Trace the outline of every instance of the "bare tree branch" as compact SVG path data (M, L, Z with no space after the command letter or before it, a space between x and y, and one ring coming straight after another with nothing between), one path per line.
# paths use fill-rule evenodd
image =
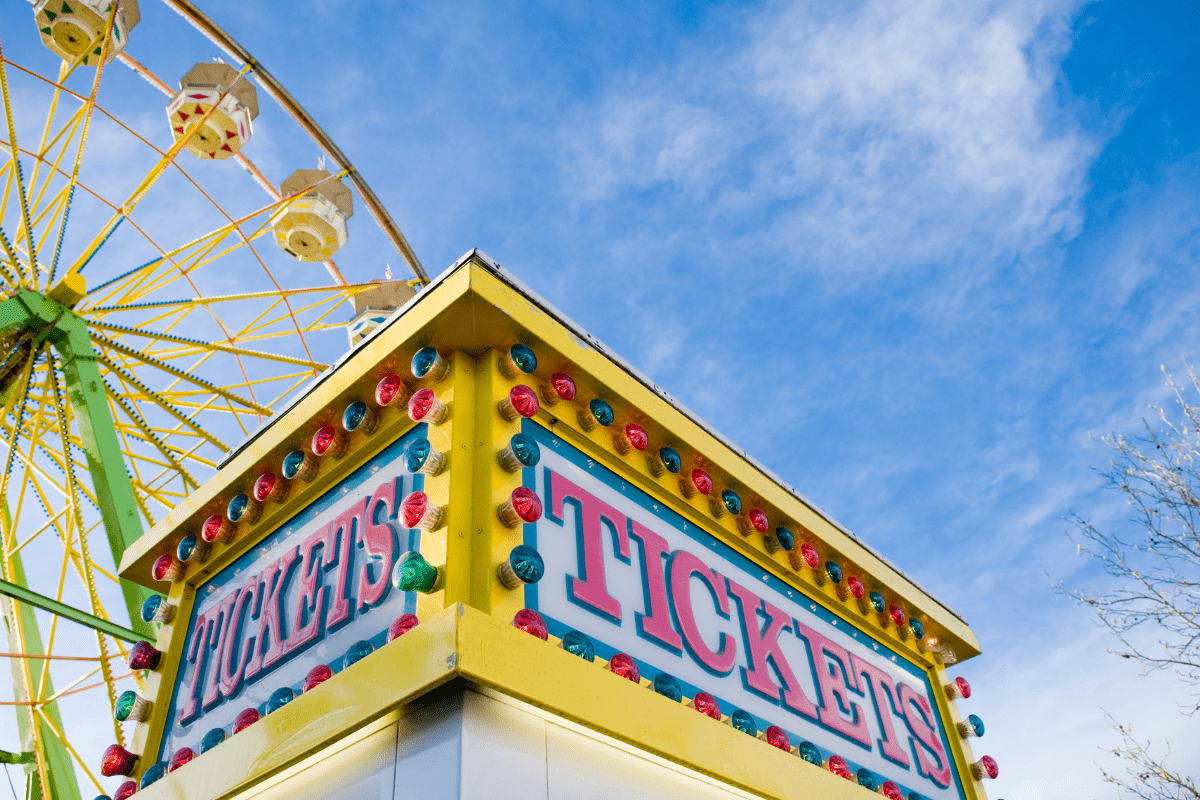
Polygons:
M1101 438L1115 453L1107 469L1098 470L1109 488L1123 493L1133 513L1130 523L1115 531L1101 530L1084 517L1072 514L1070 536L1082 553L1096 559L1112 580L1105 590L1071 590L1059 585L1057 589L1094 610L1100 622L1112 632L1121 646L1115 655L1138 661L1146 671L1169 669L1192 688L1191 699L1182 709L1191 715L1200 709L1200 406L1190 403L1181 387L1168 375L1177 406L1175 419L1156 406L1156 421L1144 421L1145 435L1133 439L1116 433ZM1131 729L1108 718L1124 745L1111 751L1126 763L1128 775L1120 778L1102 770L1105 780L1118 786L1120 795L1151 800L1200 800L1194 779L1172 771L1164 764L1171 748L1159 759L1133 737ZM1200 382L1189 365L1190 386L1200 395ZM1158 639L1154 645L1144 644L1150 638Z

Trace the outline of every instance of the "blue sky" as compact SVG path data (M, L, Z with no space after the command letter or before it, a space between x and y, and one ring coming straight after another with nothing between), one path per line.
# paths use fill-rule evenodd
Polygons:
M1176 712L1186 693L1168 676L1141 677L1135 666L1104 653L1111 640L1051 585L1088 586L1100 579L1064 535L1071 510L1118 525L1127 514L1091 469L1109 459L1096 435L1137 431L1151 404L1168 402L1161 366L1178 375L1197 358L1200 236L1200 10L1195 2L1148 3L639 3L635 12L615 4L463 4L452 14L393 5L314 3L300 18L329 37L323 51L345 59L334 66L293 58L265 8L231 4L218 13L248 46L283 74L371 177L427 265L435 272L471 246L479 246L964 614L978 632L985 655L960 669L978 688L963 710L983 716L989 731L977 748L1002 764L992 797L1112 797L1095 766L1117 740L1103 719L1105 709L1149 740L1175 742L1175 767L1200 771L1195 722Z
M1200 2L801 2L583 4L569 2L424 4L319 0L206 2L201 5L276 75L325 126L374 187L434 275L471 247L481 248L963 614L978 632L985 654L958 669L977 689L962 711L981 715L989 730L975 752L995 755L1002 767L992 797L1111 798L1096 766L1117 739L1104 722L1103 709L1155 742L1195 740L1197 722L1176 712L1187 693L1168 676L1141 677L1135 666L1104 653L1111 641L1052 585L1084 587L1101 580L1065 536L1070 511L1119 525L1127 512L1092 470L1109 459L1098 435L1137 431L1151 404L1169 402L1160 365L1177 375L1200 356L1200 275ZM376 278L393 255L371 250L341 264L351 279ZM265 170L287 173L269 151L284 136L264 118L256 145ZM1173 765L1200 773L1200 750L1177 745ZM141 58L170 57L173 42L141 42ZM352 237L373 228L365 214L352 220ZM162 7L143 0L150 29ZM193 44L189 61L217 53Z

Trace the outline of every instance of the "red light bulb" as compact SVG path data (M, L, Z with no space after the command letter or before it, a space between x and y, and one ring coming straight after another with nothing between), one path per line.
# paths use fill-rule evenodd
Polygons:
M194 759L197 754L190 748L184 747L177 750L171 757L168 766L167 772L171 772Z
M545 621L539 613L530 609L522 609L514 616L513 623L514 627L538 637L544 641L548 641L548 630Z
M223 515L217 514L206 519L202 527L201 534L201 538L207 543L213 543L218 541L227 542L231 537L234 527Z
M721 713L718 701L710 694L706 692L699 692L693 698L690 705L697 711L711 718L721 720Z
M157 581L170 582L176 581L182 576L183 566L173 554L168 553L160 556L156 559L152 567L152 578Z
M333 673L330 667L323 664L319 664L311 669L305 676L302 687L302 692L307 692L321 684L332 677Z
M244 730L261 719L261 715L257 708L252 707L244 710L237 715L234 722L232 732L236 734Z
M850 595L859 600L863 600L866 596L866 590L865 586L861 580L854 576L849 576L846 581L846 585Z
M891 622L899 628L902 628L907 618L903 609L899 606L894 604L889 606L888 612L888 616Z
M402 516L404 527L410 529L432 530L436 528L442 516L442 511L440 507L432 503L423 492L413 492L404 499Z
M903 800L903 795L902 791L897 784L891 781L885 781L879 789L879 793L889 800Z
M314 434L311 444L312 453L319 458L328 455L336 460L345 454L348 443L348 439L331 425L325 425L318 429Z
M394 620L389 627L386 641L390 642L408 632L419 624L419 620L415 614L406 613Z
M820 563L820 557L816 549L810 544L805 543L801 547L800 554L804 564L813 569L819 571Z
M129 669L135 671L156 669L161 658L161 652L145 641L140 641L129 651L128 662Z
M502 416L510 422L522 418L530 418L536 415L539 409L539 403L537 395L530 387L519 384L511 389L508 395L498 403L498 408Z
M549 382L542 387L542 397L548 404L553 405L561 400L570 401L575 398L577 391L576 385L570 376L562 372L556 372L551 377Z
M513 528L523 523L535 523L541 518L543 509L540 499L533 490L522 486L516 488L508 499L498 507L499 518L508 528Z
M610 661L608 667L610 671L635 683L640 683L640 671L635 660L630 656L624 653L616 653Z
M261 503L268 502L279 502L287 495L288 489L287 483L272 471L268 470L261 475L256 481L253 488L253 494L256 500Z
M109 777L119 775L128 776L133 770L137 756L116 743L106 749L102 756L100 769L102 776Z
M704 495L709 495L712 490L712 480L708 473L701 469L697 468L692 470L690 476L680 480L680 489L686 498L690 498L694 496L698 493Z
M831 755L826 765L830 772L842 778L849 780L853 779L853 774L844 758L838 755Z
M407 409L410 418L415 422L424 422L435 426L441 423L446 415L446 407L433 390L426 388L418 391L409 399Z
M953 700L961 698L964 699L970 698L971 694L971 687L967 680L960 676L955 678L950 684L946 685L945 690L949 699Z
M997 762L993 757L986 755L970 765L972 774L976 780L990 779L994 779L998 777L999 771Z
M623 434L614 435L614 445L620 454L628 454L631 450L644 451L648 448L648 435L643 427L635 423L630 423L625 426Z
M398 400L402 402L408 398L410 392L398 376L390 373L380 380L376 387L375 398L377 405L385 407Z
M765 534L769 529L769 522L765 513L761 509L755 508L751 508L747 513L745 517L738 517L739 528L743 535L748 535L754 532Z
M113 795L113 800L127 800L137 791L138 787L137 781L131 781L123 782Z
M764 734L765 741L770 745L789 753L791 749L790 740L787 734L782 728L772 725L767 728Z

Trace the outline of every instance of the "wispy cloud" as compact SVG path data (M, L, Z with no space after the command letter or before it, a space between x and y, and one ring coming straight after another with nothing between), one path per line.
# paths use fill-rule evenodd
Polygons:
M664 72L630 76L593 107L580 111L571 121L568 142L575 169L566 173L585 203L609 200L629 191L664 192L689 203L694 234L720 220L721 241L731 228L742 228L760 250L766 242L795 255L791 270L815 269L837 284L853 283L899 268L999 266L1078 231L1086 171L1099 145L1055 110L1060 58L1070 46L1069 9L1022 2L998 6L933 0L903 4L864 2L836 12L809 1L774 5L740 25L729 52L697 53Z

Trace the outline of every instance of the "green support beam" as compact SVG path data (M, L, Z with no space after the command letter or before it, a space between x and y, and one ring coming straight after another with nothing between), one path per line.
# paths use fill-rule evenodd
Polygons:
M119 564L123 553L143 532L136 500L86 323L69 306L24 288L0 303L0 336L27 336L33 345L48 341L59 355L68 396L79 431L101 517L115 563ZM5 601L2 616L14 651L41 655L43 648L33 611L37 607L129 642L153 638L152 627L141 620L139 611L148 591L123 579L120 584L133 629L128 629L29 590L18 553L10 557L14 569L0 580L0 593L18 601L10 606L19 614L21 636L17 637L16 622ZM39 721L48 774L44 776L53 800L79 800L80 792L71 758L44 719ZM47 661L36 659L25 663L34 684L48 686ZM42 707L58 728L63 729L56 702ZM35 766L30 787L31 800L42 800ZM17 714L23 742L29 735L27 718ZM75 291L76 295L84 291L81 280ZM14 660L14 680L20 671ZM67 299L61 292L54 296Z
M5 595L85 626L115 638L131 643L136 643L144 638L141 634L96 616L81 611L73 607L37 593L9 581L0 579L0 595Z

